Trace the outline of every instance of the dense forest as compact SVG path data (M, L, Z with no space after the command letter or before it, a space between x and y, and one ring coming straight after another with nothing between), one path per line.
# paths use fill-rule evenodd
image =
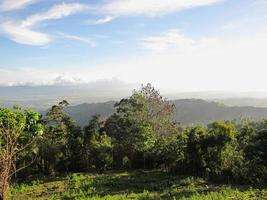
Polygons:
M130 171L135 170L158 170L171 174L173 178L179 175L198 177L218 183L248 185L258 188L266 188L267 176L267 120L253 121L246 119L241 119L230 121L216 121L206 125L198 125L190 126L182 124L175 120L175 106L172 101L165 100L151 84L146 84L139 90L135 90L129 98L122 99L114 105L115 112L110 117L104 117L97 114L90 118L86 127L81 127L64 111L69 104L65 100L54 106L44 115L17 106L11 109L7 108L0 108L0 200L6 200L10 194L9 190L14 184L22 182L33 177L55 177L61 174L80 173L103 173L109 171L118 172L122 170Z

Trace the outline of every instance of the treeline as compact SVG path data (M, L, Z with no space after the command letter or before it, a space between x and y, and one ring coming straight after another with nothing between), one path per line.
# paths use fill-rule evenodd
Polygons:
M79 127L64 110L68 105L68 101L63 101L51 108L45 116L28 110L24 111L20 108L10 109L0 108L0 200L5 194L11 179L24 179L31 176L40 175L48 175L52 176L59 173L80 172L102 172L108 170L133 169L160 169L179 174L187 174L204 177L212 180L253 184L266 184L267 178L267 120L255 122L246 120L214 122L206 126L202 125L195 125L188 128L174 121L175 109L174 105L162 97L158 91L148 84L132 94L129 98L123 99L115 104L116 112L106 120L98 115L93 116L84 128Z

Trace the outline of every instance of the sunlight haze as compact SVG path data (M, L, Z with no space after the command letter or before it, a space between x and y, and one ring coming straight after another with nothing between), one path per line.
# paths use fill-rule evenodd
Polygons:
M242 92L255 91L266 92L267 79L265 78L267 62L266 56L267 48L267 5L265 0L192 0L188 1L178 0L158 1L146 0L120 0L98 1L94 0L66 1L51 0L47 1L37 0L0 0L0 85L7 85L51 85L60 77L64 83L76 84L102 80L117 79L127 83L138 84L150 82L158 87L178 91L233 91Z

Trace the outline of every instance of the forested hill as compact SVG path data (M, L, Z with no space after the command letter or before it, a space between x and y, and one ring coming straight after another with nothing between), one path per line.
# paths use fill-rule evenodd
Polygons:
M81 104L74 106L70 106L66 108L66 112L70 114L78 123L78 124L83 126L87 125L87 124L91 118L92 115L99 114L104 118L108 117L115 112L114 106L115 102L116 101L108 101L110 102L102 103L87 103Z
M208 123L212 121L225 120L229 120L236 119L242 117L246 117L257 120L267 117L267 108L263 108L251 107L248 106L244 107L238 107L236 106L232 107L226 106L222 104L214 102L210 102L198 99L182 99L180 100L175 100L174 102L176 106L176 120L184 124L199 123ZM82 126L87 124L91 116L97 113L103 117L107 117L111 115L115 110L113 106L115 102L111 101L104 103L98 103L90 104L86 103L75 106L68 107L66 111Z

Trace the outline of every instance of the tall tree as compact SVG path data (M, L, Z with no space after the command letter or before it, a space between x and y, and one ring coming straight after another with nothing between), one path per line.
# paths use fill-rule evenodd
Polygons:
M51 174L55 174L56 170L61 170L68 171L68 149L67 147L69 134L71 129L68 126L73 124L71 119L64 111L65 107L69 105L67 101L64 100L57 105L52 106L52 107L46 115L43 120L45 124L45 128L43 144L42 142L41 147L41 156L44 160L44 164L45 172Z
M235 159L239 152L238 152L236 136L237 136L237 130L235 126L232 122L226 121L216 122L211 123L208 127L208 134L202 144L202 148L205 164L206 171L210 174L215 177L221 177L224 175L230 176L231 169L234 165Z
M83 156L85 164L85 170L91 170L91 169L99 171L103 171L107 169L111 166L112 162L112 149L111 138L105 133L104 128L104 124L103 120L101 120L99 115L94 115L87 126L84 129L84 138L83 142L84 142Z
M247 168L246 173L244 174L246 179L250 182L256 184L262 184L262 185L266 184L267 180L267 146L266 148L267 140L267 129L263 129L263 130L258 131L251 141L247 146L245 149L246 157L246 161L247 161L245 165Z
M116 155L120 154L119 156L121 160L125 156L130 157L130 163L133 164L133 157L136 152L141 152L144 154L152 148L155 142L155 134L151 126L146 119L146 109L145 111L146 105L144 99L142 96L136 93L132 95L129 99L124 99L115 105L117 112L109 118L106 122L105 128L108 135L112 137Z
M116 113L109 118L106 123L106 130L109 135L114 139L113 142L115 146L118 151L126 153L130 158L131 162L134 153L139 152L143 153L144 161L145 165L145 157L147 152L151 151L157 139L166 136L170 136L176 132L175 124L173 120L174 112L174 105L168 101L164 99L160 94L151 84L146 84L148 85L142 87L139 91L134 91L130 97L126 99L122 99L119 103L115 104Z
M188 153L187 158L187 163L189 167L188 166L188 171L191 172L196 175L200 175L204 170L205 160L204 162L203 155L203 144L208 134L208 131L206 127L199 126L195 126L191 128L191 126L187 131L188 136L187 153Z
M22 169L26 167L26 165L19 169L16 168L16 161L20 158L21 154L33 145L36 140L42 133L43 127L39 122L40 118L40 114L37 113L30 110L22 110L18 107L11 109L0 108L0 200L5 200L7 196L7 191L9 186L9 182L13 174Z
M83 170L83 150L82 152L83 144L83 133L80 126L77 125L75 121L70 118L66 118L65 123L67 127L67 132L68 132L67 136L66 149L67 147L66 157L68 169L71 171L77 172Z
M149 122L153 129L158 135L172 135L172 133L175 133L174 129L176 128L174 122L175 122L174 118L175 114L175 105L170 101L169 101L161 96L160 92L153 87L149 82L147 85L142 85L141 89L138 91L134 91L133 96L132 94L133 97L138 96L140 96L143 102L143 120L145 120Z

